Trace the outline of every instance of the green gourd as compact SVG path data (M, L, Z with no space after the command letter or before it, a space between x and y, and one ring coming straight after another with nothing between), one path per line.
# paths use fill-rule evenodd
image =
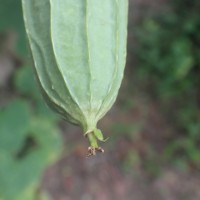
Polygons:
M22 0L24 21L29 44L37 79L43 96L49 106L64 117L68 122L78 125L82 128L84 133L89 139L90 144L89 151L89 155L93 155L98 151L104 152L102 148L98 146L98 140L104 141L103 135L97 127L97 123L106 113L111 107L115 101L122 81L124 71L126 56L127 24L128 12L128 0Z

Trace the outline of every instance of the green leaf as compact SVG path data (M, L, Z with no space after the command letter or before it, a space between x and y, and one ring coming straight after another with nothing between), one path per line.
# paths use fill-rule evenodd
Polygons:
M18 41L17 48L22 55L24 55L27 53L26 48L25 32L23 23L22 10L21 1L19 0L1 0L0 13L0 31L14 31L17 35L19 39Z
M27 103L21 100L16 100L4 108L0 114L0 184L0 197L4 200L19 200L23 199L30 200L35 200L35 193L36 191L43 172L46 167L57 159L61 149L61 141L59 136L59 132L54 123L53 123L46 118L36 117L33 116Z
M19 99L12 102L1 110L0 115L0 151L6 151L10 153L11 154L16 154L19 149L23 143L27 133L30 123L31 114L30 112L29 105L24 101Z
M42 97L37 86L37 84L35 80L34 79L34 72L32 68L31 67L23 66L25 67L20 67L17 71L14 78L14 84L18 92L21 94L31 98L31 100L34 100L34 106L35 112L41 116L46 117L53 122L55 122L56 121L58 117L48 108L44 101L42 101Z
M21 67L16 71L14 79L14 84L16 88L22 95L26 95L33 98L37 100L40 99L40 94L36 83L34 79L34 73L32 68L31 67L23 66L25 67Z

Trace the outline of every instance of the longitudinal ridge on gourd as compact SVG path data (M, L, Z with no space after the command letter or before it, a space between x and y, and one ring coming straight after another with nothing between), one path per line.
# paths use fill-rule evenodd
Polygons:
M98 141L105 141L102 133L97 127L97 123L106 113L111 107L116 99L120 87L124 72L126 53L127 27L128 7L128 0L30 0L22 0L24 20L29 44L34 63L33 63L41 91L47 104L55 111L61 115L64 119L81 127L85 136L88 138L90 145L88 149L90 155L96 154L96 151L103 152L103 149L98 145Z

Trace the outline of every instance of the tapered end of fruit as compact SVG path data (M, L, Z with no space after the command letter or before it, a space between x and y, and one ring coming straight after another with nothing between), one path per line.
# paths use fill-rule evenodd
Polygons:
M87 157L91 156L96 155L97 151L98 152L104 153L104 149L98 146L98 140L102 142L104 142L108 139L105 140L101 131L102 130L96 129L94 129L94 130L90 132L86 132L85 135L87 137L88 137L90 145L88 148L88 153Z
M100 147L95 148L90 146L89 148L88 146L88 152L87 157L96 155L97 151L98 152L104 153L104 149Z

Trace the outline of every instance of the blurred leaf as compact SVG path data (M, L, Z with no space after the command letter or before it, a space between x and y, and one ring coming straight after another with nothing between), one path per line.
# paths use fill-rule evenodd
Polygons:
M178 132L172 136L166 146L164 156L166 160L170 159L175 160L181 165L181 163L195 163L199 166L199 151L197 147L199 143L200 126L199 123L200 119L199 110L199 100L200 94L199 90L200 80L199 74L200 68L200 52L199 48L200 44L200 28L199 24L200 18L199 12L200 4L200 0L170 0L166 8L161 9L161 11L155 12L152 16L148 16L142 20L140 24L136 28L135 41L137 41L137 48L135 49L135 53L137 60L137 66L134 70L134 82L136 79L139 86L140 84L147 95L154 100L157 100L163 111L163 113L174 127L174 129Z
M134 170L133 169L137 167L141 164L141 159L139 154L136 150L132 149L130 149L127 156L126 157L122 164L123 169L129 174L131 175L134 174Z
M179 37L174 43L172 47L172 51L174 58L174 64L177 66L174 66L175 72L175 77L177 77L177 79L181 78L185 78L194 65L194 59L192 55L191 48L191 46L190 41L184 38L180 39Z
M56 114L52 112L50 108L48 108L43 100L41 95L37 84L35 80L34 81L35 75L33 70L31 67L27 67L23 66L25 67L21 67L16 71L14 79L14 84L16 89L21 95L26 96L32 101L34 102L35 109L35 113L39 114L41 116L46 117L53 122L54 120L55 122L58 118Z
M59 132L54 123L53 123L46 118L36 117L32 114L30 117L30 109L27 103L20 100L16 100L9 105L1 112L0 119L0 182L0 197L4 200L19 200L24 199L31 200L35 200L35 193L37 189L39 181L45 168L57 159L61 149L61 141L59 136Z
M23 143L30 125L31 116L29 107L27 103L25 101L21 100L16 100L12 102L7 106L5 108L1 109L0 116L0 151L5 151L11 154L15 154Z
M22 11L21 0L1 0L0 13L0 31L6 31L10 30L15 32L18 34L19 38L19 42L17 46L18 51L22 54L25 55L26 53L26 49L25 32L23 22Z
M32 68L30 67L21 67L16 71L14 79L14 83L16 88L21 94L26 95L36 100L38 100L40 97L39 90L37 86L36 81L34 79L34 73Z
M41 97L40 101L35 102L35 112L37 112L37 113L40 117L47 118L50 122L54 123L58 121L61 117L50 109L46 104L44 100Z
M173 163L179 170L184 171L186 171L184 172L188 171L188 160L184 157L180 157L175 159L174 158Z
M115 133L115 137L116 139L118 135L119 136L121 137L123 134L123 136L127 136L133 139L138 137L138 133L139 133L142 127L142 125L138 123L130 124L120 123L116 123L118 124L114 124L111 128L113 133L114 132Z

